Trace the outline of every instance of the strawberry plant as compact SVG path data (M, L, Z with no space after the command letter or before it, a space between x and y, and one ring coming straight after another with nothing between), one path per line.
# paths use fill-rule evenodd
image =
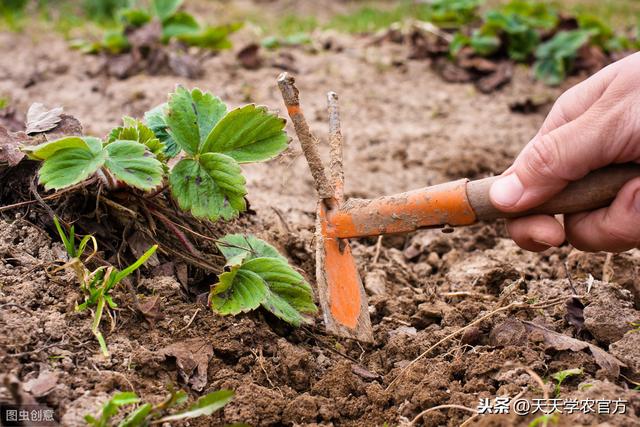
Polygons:
M288 138L284 130L285 121L260 106L248 105L229 111L220 99L197 89L189 91L179 86L175 93L171 94L168 102L146 113L147 124L125 116L123 126L113 129L105 141L95 137L66 137L25 149L31 159L44 161L39 173L39 181L48 189L62 189L81 182L96 174L108 190L126 186L146 191L156 188L167 178L173 195L181 208L190 211L194 216L211 220L230 219L246 209L244 198L246 194L245 181L240 168L241 163L267 161L280 153L287 147ZM167 160L180 154L184 157L172 168L168 167Z
M165 103L145 113L145 122L128 117L103 140L95 137L69 136L24 149L30 158L44 162L38 173L40 182L47 189L64 189L93 177L106 190L149 192L161 186L167 186L179 207L196 217L215 221L220 219L229 220L246 209L246 188L240 165L244 163L266 161L281 153L288 146L288 138L284 130L285 120L268 112L265 107L247 105L230 111L220 99L206 92L178 87ZM218 249L226 259L226 266L210 293L210 304L213 311L222 315L233 315L262 307L281 319L296 326L309 321L306 315L317 312L311 287L275 248L255 237L235 234L216 240ZM74 269L86 298L77 310L96 307L92 330L106 356L107 352L99 327L103 311L117 307L109 294L122 279L142 265L157 250L155 245L129 267L120 272L112 267L101 267L90 273L80 259L90 240L96 250L96 240L89 236L84 237L76 249L73 226L68 234L57 224L58 230L72 261L65 265ZM151 205L145 208L166 224L168 220ZM184 243L188 240L174 225L168 230L179 234L179 240Z
M219 276L219 282L211 289L210 302L213 311L223 315L233 315L255 309L261 306L281 319L296 326L309 321L304 315L316 313L317 308L313 301L313 294L310 286L303 277L289 266L287 261L274 247L255 237L236 234L226 236L217 244L227 261L225 272Z
M99 419L91 415L84 415L88 425L95 427L109 427L115 425L111 420L119 413L124 406L138 405L126 415L124 419L116 425L120 427L144 427L154 424L167 423L210 415L223 407L233 399L235 393L230 390L221 390L207 394L201 397L193 404L185 409L172 413L168 412L184 404L188 398L186 392L170 390L170 394L160 404L143 403L135 392L117 392L101 407Z
M86 53L96 53L100 51L106 51L112 53L118 53L128 50L131 46L128 36L131 32L155 21L160 23L161 30L159 36L159 41L166 44L173 38L190 46L195 46L215 50L229 49L231 45L228 36L240 28L242 24L234 24L219 26L202 25L190 14L180 10L184 0L152 0L148 8L139 8L135 7L119 9L116 14L121 25L105 32L101 41L91 43L83 40L76 41L72 44Z
M572 31L562 31L557 33L553 38L539 46L536 51L536 62L534 66L535 77L549 85L559 85L566 77L571 69L572 63L581 47L588 43L591 35L591 31L581 30L574 30Z
M94 237L88 235L82 238L77 248L75 242L75 231L72 225L68 235L64 230L55 216L54 223L67 252L71 260L58 269L70 268L74 271L82 291L85 295L85 302L76 306L76 311L82 311L95 307L93 311L93 320L91 330L98 341L102 352L105 357L109 355L105 340L99 328L105 308L114 310L118 306L113 300L110 293L122 280L131 274L141 266L155 253L157 246L153 246L136 261L121 271L114 268L102 266L91 272L85 265L97 251L97 244ZM93 253L82 262L81 258L89 241L93 242Z

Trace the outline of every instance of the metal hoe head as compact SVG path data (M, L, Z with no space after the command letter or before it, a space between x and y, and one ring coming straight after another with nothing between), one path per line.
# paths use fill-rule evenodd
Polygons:
M316 277L318 294L323 312L327 332L338 336L355 339L365 342L373 342L373 336L368 309L367 299L348 240L332 236L333 225L330 220L332 212L337 211L343 202L342 134L341 136L337 94L328 92L329 134L331 159L330 164L330 179L326 174L324 166L319 156L317 140L311 133L299 104L299 94L293 78L284 72L278 79L278 84L290 117L313 176L316 189L320 199L317 206L317 214L315 240L316 258Z

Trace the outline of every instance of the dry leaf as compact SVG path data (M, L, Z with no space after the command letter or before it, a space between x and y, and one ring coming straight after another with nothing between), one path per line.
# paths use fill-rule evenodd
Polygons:
M239 51L236 56L238 60L243 67L247 69L254 70L258 69L262 66L263 60L260 54L260 45L256 43L250 43Z
M599 347L589 343L570 337L561 334L550 330L542 326L526 321L524 321L525 327L529 333L538 332L542 334L546 345L557 350L564 350L579 351L589 349L597 364L608 372L615 378L619 376L621 366L626 368L625 364Z
M57 107L47 111L46 107L40 103L33 103L29 108L27 113L26 128L26 133L31 134L44 132L55 128L61 120L61 115L63 111L63 107Z
M32 379L26 382L23 386L24 390L28 392L32 395L37 398L44 396L48 394L55 388L58 383L59 374L54 372L46 371L41 371L37 378Z
M579 335L584 328L584 310L585 306L578 298L572 297L565 303L566 313L564 317L567 322L571 325L575 327L577 335L578 333Z
M194 338L175 343L159 351L162 356L175 358L180 376L186 384L190 385L193 390L198 391L202 391L205 387L207 383L207 372L209 362L213 355L213 346L202 338Z
M7 165L11 167L16 165L24 158L24 154L20 149L20 144L25 142L28 138L22 132L16 133L12 133L8 131L4 127L0 127L0 165Z

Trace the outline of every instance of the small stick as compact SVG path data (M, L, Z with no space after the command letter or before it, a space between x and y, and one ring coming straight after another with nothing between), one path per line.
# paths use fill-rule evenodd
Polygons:
M343 169L343 137L341 131L341 127L338 100L338 95L334 92L328 92L327 97L329 124L330 165L329 168L332 176L331 177L334 188L334 196L339 203L343 201L344 174Z
M289 115L292 121L303 151L309 165L314 181L317 192L322 199L328 199L332 198L334 194L333 189L329 182L319 154L317 140L312 134L300 107L299 100L299 92L295 85L295 79L286 72L278 76L278 85L282 94L283 99Z

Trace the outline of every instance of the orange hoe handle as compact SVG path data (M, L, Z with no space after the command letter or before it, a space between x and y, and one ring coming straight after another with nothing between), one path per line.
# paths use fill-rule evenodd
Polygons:
M491 204L489 197L489 189L498 176L472 181L464 179L395 195L371 199L350 199L337 209L328 212L327 225L324 231L326 237L348 238L407 232L422 228L471 225L477 221L519 217L535 214L567 214L591 210L608 206L625 183L632 179L640 177L640 164L628 164L611 166L592 172L580 180L568 184L565 189L542 205L528 211L515 213L507 213L500 211Z

